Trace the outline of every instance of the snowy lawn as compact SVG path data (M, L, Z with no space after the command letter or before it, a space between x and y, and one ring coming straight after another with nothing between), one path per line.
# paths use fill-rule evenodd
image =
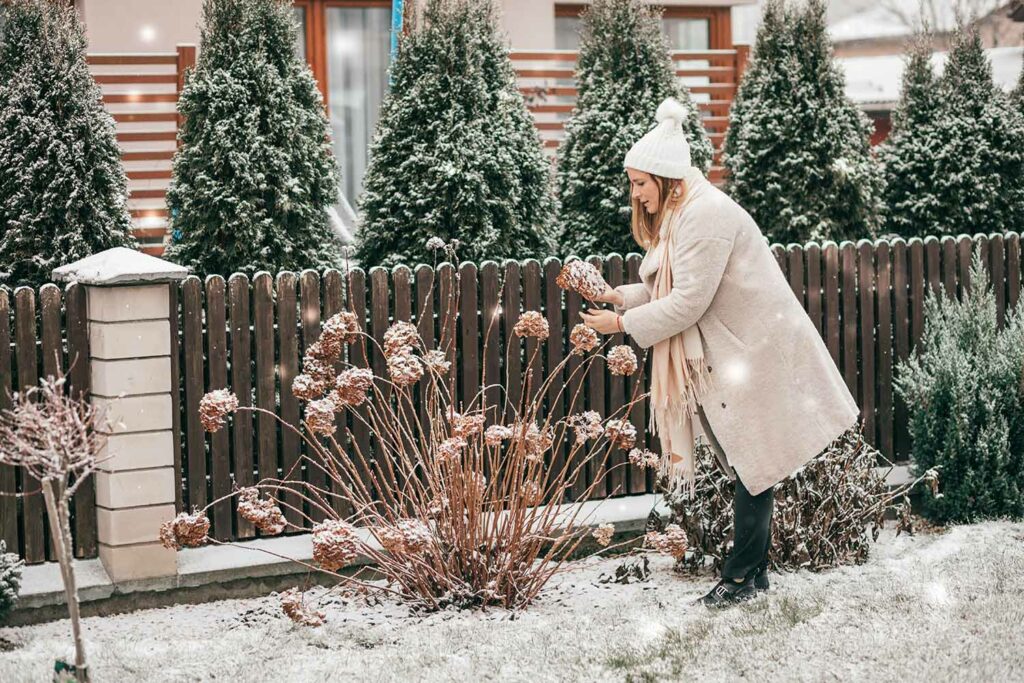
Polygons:
M599 583L599 575L615 570L622 557L575 563L574 571L557 577L534 606L518 614L500 611L411 615L405 607L389 603L373 607L339 598L326 608L328 623L317 629L295 626L280 613L277 599L233 600L83 620L95 681L190 681L194 680L295 681L351 680L370 681L629 681L762 679L819 681L826 680L1020 680L1024 659L1024 523L990 522L910 537L884 530L867 564L820 573L770 574L772 590L743 606L715 612L689 604L713 585L712 577L691 580L670 572L671 558L652 555L650 580L629 585ZM0 681L46 681L54 657L70 641L68 621L0 630Z

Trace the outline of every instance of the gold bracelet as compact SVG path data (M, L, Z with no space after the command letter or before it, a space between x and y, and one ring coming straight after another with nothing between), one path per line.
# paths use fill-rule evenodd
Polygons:
M618 328L620 332L624 333L624 329L622 325L622 315L618 315L617 318L617 328Z

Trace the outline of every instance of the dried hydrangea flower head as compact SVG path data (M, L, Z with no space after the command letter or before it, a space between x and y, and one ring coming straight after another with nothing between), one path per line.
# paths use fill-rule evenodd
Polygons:
M485 431L485 443L490 446L495 446L500 445L502 441L506 440L512 437L513 431L510 427L503 425L490 425Z
M468 438L482 431L485 420L485 415L481 412L470 413L464 415L454 411L453 407L449 405L447 413L451 424L452 435L458 437Z
M597 411L589 410L588 411L570 416L567 421L570 426L575 429L576 440L576 444L582 444L591 439L599 438L604 432L604 428L601 422L601 416Z
M445 248L446 244L442 238L434 236L427 240L426 245L425 245L427 249L436 251L436 250Z
M305 419L306 425L313 433L325 436L331 435L336 431L335 414L337 407L332 398L325 398L308 402L306 406Z
M438 445L436 457L438 462L449 462L457 460L461 455L461 451L468 446L468 442L464 438L455 436L446 439Z
M358 317L352 311L342 311L332 316L323 323L320 336L318 340L325 359L332 363L337 362L340 358L344 345L352 343L358 340L360 332Z
M366 368L348 368L339 374L336 381L335 398L337 404L345 406L356 406L361 404L367 399L367 391L373 384L373 374L371 370Z
M379 526L374 531L381 544L386 550L394 555L403 554L417 554L423 552L428 546L432 539L430 528L420 520L407 518L399 520L395 526Z
M531 506L537 506L542 500L543 492L543 488L538 482L531 480L526 480L523 484L520 490L522 498L526 505Z
M159 535L162 545L168 549L177 550L183 547L198 547L207 543L210 521L202 511L195 508L191 514L183 511L174 518L161 524Z
M351 524L340 520L327 520L314 525L312 534L313 552L313 560L328 571L335 571L351 563L358 556L359 541L354 528Z
M304 604L302 592L297 588L291 588L280 595L282 610L293 622L314 627L321 626L325 620L325 614L321 611L309 608Z
M429 351L423 355L422 360L426 367L436 374L443 375L447 373L451 366L451 362L447 360L447 357L444 351L437 349Z
M631 375L638 369L638 362L634 351L630 345L619 345L614 347L609 351L607 359L607 364L611 373L617 375Z
M281 533L286 528L286 521L276 502L272 499L260 499L257 487L246 487L239 490L237 508L240 516L254 525L260 531L269 535L275 535Z
M605 427L605 436L616 446L621 449L626 450L633 448L636 444L637 432L635 426L627 420L621 419L613 419L608 421Z
M521 428L515 429L516 436L520 435L526 452L526 460L536 462L542 461L544 452L552 445L554 438L553 432L551 428L547 427L542 430L534 423L530 423L524 433Z
M632 464L641 468L653 468L657 467L660 461L660 456L656 453L647 449L641 449L633 448L628 455L629 460Z
M387 366L389 375L394 385L401 387L408 386L414 384L420 380L424 373L424 368L419 359L410 353L395 353L387 358Z
M602 276L595 266L585 261L577 259L570 261L564 265L555 281L558 286L565 289L577 292L586 299L593 300L605 292L605 282Z
M333 382L335 373L332 362L312 354L317 353L319 348L319 342L314 342L307 350L307 352L303 359L302 368L302 372L309 377L321 387L321 394Z
M295 397L303 401L309 401L314 400L323 395L326 386L309 375L303 373L295 376L292 382L292 392Z
M614 525L610 523L605 523L600 525L592 532L592 536L596 539L597 543L603 546L608 546L614 534Z
M420 340L417 328L412 323L405 321L397 321L388 328L383 337L383 352L386 358L396 355L407 355L417 346Z
M209 432L216 432L225 425L225 417L237 411L239 403L237 398L229 389L218 389L209 392L201 398L199 408L200 421L204 429Z
M595 348L599 345L599 337L597 332L592 328L582 323L578 323L573 328L570 334L570 341L573 348L572 353L580 355Z
M645 536L645 544L664 554L669 555L678 560L683 558L688 548L688 540L686 532L677 524L668 524L663 532L649 531Z
M513 327L513 332L520 337L534 337L543 340L549 336L549 326L545 317L536 311L525 311Z

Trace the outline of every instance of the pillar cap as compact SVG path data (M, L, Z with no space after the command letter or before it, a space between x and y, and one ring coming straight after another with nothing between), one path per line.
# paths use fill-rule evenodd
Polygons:
M64 282L76 282L86 285L109 285L150 284L180 281L188 275L188 268L126 247L115 247L54 269L51 275L54 280Z

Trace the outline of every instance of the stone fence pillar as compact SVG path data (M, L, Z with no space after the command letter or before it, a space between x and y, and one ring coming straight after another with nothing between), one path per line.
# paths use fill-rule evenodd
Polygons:
M58 268L53 273L54 280L75 281L86 287L90 375L90 401L106 407L112 425L101 464L95 476L98 546L100 558L113 583L177 574L176 553L161 546L158 536L160 523L175 516L175 492L179 475L174 468L170 320L170 288L187 275L187 268L120 246Z

